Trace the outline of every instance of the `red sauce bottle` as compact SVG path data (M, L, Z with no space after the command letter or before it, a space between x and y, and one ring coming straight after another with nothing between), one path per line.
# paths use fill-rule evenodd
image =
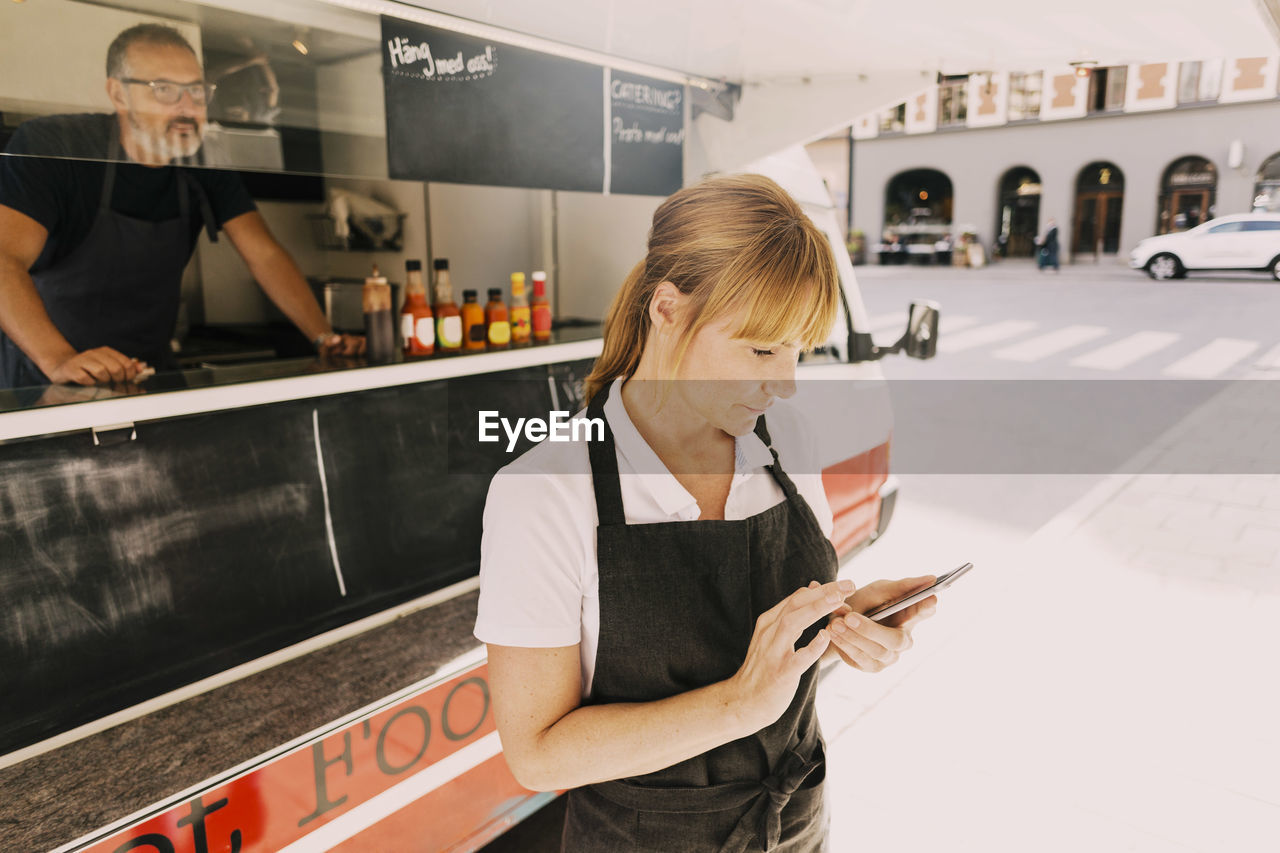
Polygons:
M420 260L407 260L405 264L406 268L406 295L401 314L402 347L405 356L425 356L433 354L435 350L435 324L422 276Z
M535 343L547 343L551 340L552 322L551 306L546 295L546 273L542 271L536 271L532 274L533 286L533 296L531 303L533 339Z

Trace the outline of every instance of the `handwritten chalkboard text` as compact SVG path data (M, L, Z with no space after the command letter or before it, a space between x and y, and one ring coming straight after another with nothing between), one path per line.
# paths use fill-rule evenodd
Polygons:
M613 133L616 140L623 143L657 143L682 144L684 139L684 129L668 130L665 126L654 130L643 130L637 122L633 122L629 127L625 125L623 119L615 116L613 120Z
M612 83L612 97L614 101L622 101L632 104L659 108L668 111L675 112L680 109L682 97L682 90L678 88L672 89L662 89L639 83L627 82L615 79Z
M494 72L494 47L487 44L483 52L465 60L462 50L452 57L442 58L434 58L429 44L425 41L415 44L403 37L397 37L387 41L388 53L391 67L394 71L402 66L421 66L416 70L424 77L430 79L440 76L454 76L464 74L476 76L488 76Z

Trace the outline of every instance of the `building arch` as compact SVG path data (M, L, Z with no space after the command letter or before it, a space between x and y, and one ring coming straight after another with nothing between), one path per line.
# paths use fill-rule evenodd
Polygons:
M1077 175L1071 248L1074 254L1117 253L1119 249L1124 190L1124 173L1118 166L1108 161L1094 161L1083 167Z
M953 201L953 186L950 178L942 171L930 168L914 168L897 173L886 184L884 207L884 221L886 230L922 225L950 225L952 221Z
M1188 230L1213 217L1216 203L1217 169L1211 161L1199 155L1187 155L1172 161L1162 175L1158 206L1157 235Z
M1035 238L1039 230L1039 219L1041 192L1041 178L1037 171L1027 166L1016 166L1007 170L999 179L997 195L997 220L995 224L996 244L1004 257L1032 257L1035 252Z
M930 168L913 168L896 173L886 184L884 200L884 224L879 251L881 263L926 263L934 259L938 242L950 239L953 205L953 186L950 178L942 171Z
M1263 161L1256 173L1252 208L1254 212L1280 212L1280 151Z

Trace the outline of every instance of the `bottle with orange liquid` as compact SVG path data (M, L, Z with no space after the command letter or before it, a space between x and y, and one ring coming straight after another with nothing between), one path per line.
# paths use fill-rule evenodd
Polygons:
M511 342L513 347L528 346L531 342L531 311L525 289L525 275L521 272L511 273L511 282L512 294L510 306Z
M463 291L464 302L461 308L461 314L463 328L464 348L467 352L484 351L486 347L485 310L477 301L477 291L468 289Z
M511 339L511 331L507 307L503 301L501 288L489 288L488 293L489 300L485 307L485 318L487 327L488 349L493 350L504 350L509 348Z
M422 276L422 265L420 260L407 260L405 264L406 270L406 294L401 316L402 346L405 356L425 356L433 354L435 349L435 333L434 320Z

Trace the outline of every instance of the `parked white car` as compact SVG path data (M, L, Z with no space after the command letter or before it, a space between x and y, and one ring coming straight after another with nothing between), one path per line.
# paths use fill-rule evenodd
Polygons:
M1280 281L1280 214L1259 213L1230 215L1208 221L1188 231L1151 237L1141 241L1130 254L1130 268L1145 270L1152 279L1162 280L1185 277L1188 271L1214 271L1237 270L1267 272Z

